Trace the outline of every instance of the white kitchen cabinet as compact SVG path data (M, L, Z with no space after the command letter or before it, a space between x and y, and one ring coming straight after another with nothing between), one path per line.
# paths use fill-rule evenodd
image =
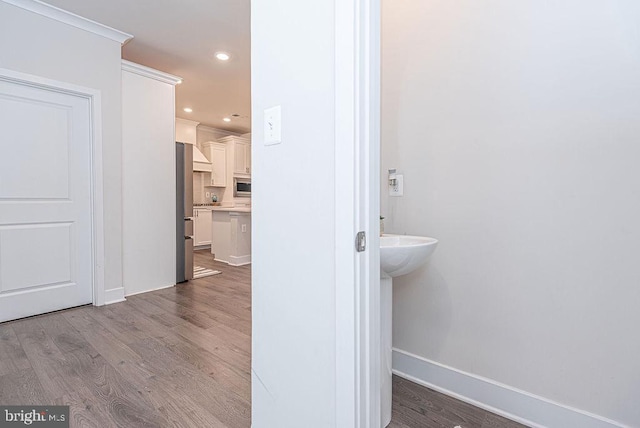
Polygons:
M226 187L227 183L227 147L225 143L209 142L205 142L203 145L204 154L212 164L212 171L210 175L210 184L206 187Z
M210 245L212 241L212 213L211 209L205 208L194 208L194 247Z
M233 136L228 136L218 140L219 143L226 145L227 151L227 155L228 175L233 176L240 176L247 177L251 175L251 143L249 139L243 137Z
M211 252L214 256L215 260L224 262L233 266L241 266L251 263L251 213L245 209L234 210L234 208L214 208L212 220L212 237Z
M241 175L246 175L251 173L251 146L249 142L237 140L234 141L235 148L234 153L234 174Z

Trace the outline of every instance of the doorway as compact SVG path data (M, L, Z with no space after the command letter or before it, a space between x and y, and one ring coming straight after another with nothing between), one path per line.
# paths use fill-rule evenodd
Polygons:
M2 145L0 156L0 284L0 322L44 313L94 302L99 304L102 297L100 288L102 275L98 268L97 240L101 240L101 217L96 213L101 209L100 178L95 172L95 166L99 160L99 137L93 132L99 119L94 113L99 104L99 96L96 91L8 70L0 69L0 120L5 140L12 143Z

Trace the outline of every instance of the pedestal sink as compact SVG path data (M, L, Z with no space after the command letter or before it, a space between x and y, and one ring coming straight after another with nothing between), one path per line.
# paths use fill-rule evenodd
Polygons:
M381 381L381 420L383 428L390 424L392 409L392 278L410 273L426 261L436 248L438 241L434 238L415 236L383 234L380 239L381 293Z

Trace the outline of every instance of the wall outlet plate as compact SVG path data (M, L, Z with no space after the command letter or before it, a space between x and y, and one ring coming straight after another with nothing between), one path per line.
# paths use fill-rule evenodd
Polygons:
M403 196L403 175L399 174L396 174L396 183L393 187L390 183L389 186L389 196L395 197L399 197Z

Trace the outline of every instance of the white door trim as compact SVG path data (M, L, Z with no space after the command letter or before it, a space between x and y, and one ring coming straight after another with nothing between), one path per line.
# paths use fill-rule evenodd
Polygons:
M335 10L335 66L335 145L336 167L335 176L336 218L336 427L380 428L380 295L379 252L379 164L380 160L379 127L379 107L380 87L379 66L381 9L379 0L334 0ZM355 253L355 236L358 231L365 231L367 236L367 251ZM352 222L344 223L344 218L352 218Z
M103 194L102 141L102 133L101 94L99 90L93 89L3 68L0 68L0 81L8 82L54 92L82 97L89 100L90 110L91 154L91 181L92 255L92 278L93 302L95 306L105 305L104 262L104 235Z

